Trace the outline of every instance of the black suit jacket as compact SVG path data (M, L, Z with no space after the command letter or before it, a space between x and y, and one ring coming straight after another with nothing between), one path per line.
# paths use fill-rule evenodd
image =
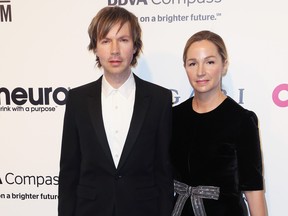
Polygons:
M59 203L58 208L59 216L154 216L170 216L173 206L173 184L169 156L169 148L171 133L171 124L172 96L171 91L143 80L134 75L136 87L134 110L129 130L118 167L115 167L107 139L102 118L101 103L101 83L102 77L96 81L80 87L70 90L68 95L64 120L59 179Z

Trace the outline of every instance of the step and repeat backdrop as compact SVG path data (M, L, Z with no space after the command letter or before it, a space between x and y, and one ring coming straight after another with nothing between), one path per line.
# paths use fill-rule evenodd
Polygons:
M109 5L119 5L135 13L141 24L143 31L144 51L137 67L133 71L142 78L173 90L173 103L177 105L191 96L192 92L182 64L182 52L187 39L195 32L206 29L220 34L226 42L230 58L230 65L227 76L223 80L223 87L227 94L244 107L255 111L259 118L264 164L265 188L269 215L275 216L284 215L287 210L286 202L288 175L285 166L288 162L288 86L287 55L288 45L287 12L288 2L283 0L256 0L252 1L246 0L103 0L70 1L66 0L59 1L55 0L47 1L31 0L0 0L0 216L28 215L33 216L48 216L57 215L57 198L59 163L63 118L67 93L69 89L96 80L102 73L95 65L95 56L86 49L89 41L87 30L91 20L101 7Z

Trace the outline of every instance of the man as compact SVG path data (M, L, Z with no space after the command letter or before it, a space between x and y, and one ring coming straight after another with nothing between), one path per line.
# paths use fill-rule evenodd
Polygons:
M139 78L131 72L131 68L137 64L137 59L142 49L141 30L136 16L121 7L105 7L93 18L88 31L90 39L89 49L95 53L97 66L103 69L103 75L95 82L70 90L68 96L64 121L59 180L59 204L58 208L59 216L167 216L171 214L173 207L173 183L169 159L169 147L171 131L171 125L172 95L170 91L154 84L149 83Z

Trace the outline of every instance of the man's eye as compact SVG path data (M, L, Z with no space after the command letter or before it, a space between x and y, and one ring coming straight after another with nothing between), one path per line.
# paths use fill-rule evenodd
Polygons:
M106 44L110 41L106 40L102 40L101 42L102 44Z

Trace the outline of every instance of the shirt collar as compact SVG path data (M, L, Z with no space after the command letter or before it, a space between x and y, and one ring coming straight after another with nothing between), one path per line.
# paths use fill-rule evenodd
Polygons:
M112 92L117 91L123 96L126 98L128 98L130 94L134 89L135 91L135 80L132 72L131 71L130 75L126 81L117 89L113 88L108 82L105 77L105 75L103 75L102 82L102 92L106 98L107 97L112 93Z

